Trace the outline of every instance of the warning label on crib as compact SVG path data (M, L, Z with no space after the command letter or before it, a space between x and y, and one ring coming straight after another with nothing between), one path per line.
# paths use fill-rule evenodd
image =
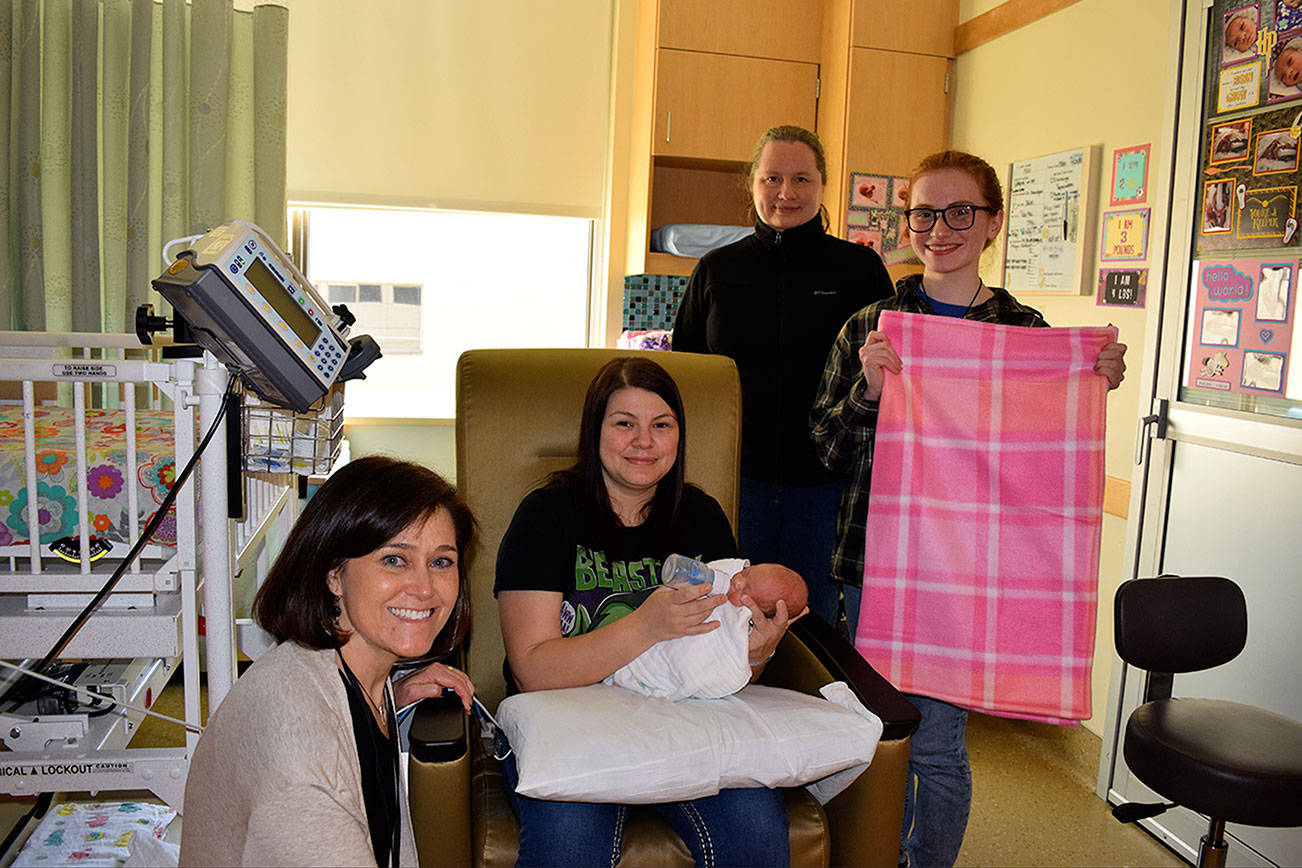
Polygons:
M123 762L105 762L93 761L89 762L49 763L45 762L26 765L17 764L0 766L0 776L56 776L79 775L108 772L112 773L131 772L131 764Z
M88 363L60 363L52 366L52 372L55 377L61 377L83 379L101 379L112 378L116 376L116 366L111 365Z

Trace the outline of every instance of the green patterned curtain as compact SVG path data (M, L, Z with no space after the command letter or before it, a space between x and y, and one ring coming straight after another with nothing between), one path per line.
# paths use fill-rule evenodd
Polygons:
M6 171L0 173L0 328L45 331L132 332L136 306L150 297L150 280L162 271L161 247L169 239L199 233L235 217L253 220L285 247L285 148L288 0L0 0L0 155L7 155Z

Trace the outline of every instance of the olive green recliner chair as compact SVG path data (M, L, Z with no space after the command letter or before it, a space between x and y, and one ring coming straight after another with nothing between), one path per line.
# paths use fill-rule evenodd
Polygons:
M505 694L503 646L492 589L497 547L521 498L551 472L573 463L584 394L593 374L610 358L641 353L607 349L470 350L460 358L457 370L457 486L479 520L480 539L471 554L469 580L473 617L465 664L481 700L493 711ZM839 634L819 618L807 616L794 623L764 673L763 682L814 694L828 681L845 680L886 725L871 767L849 788L822 807L802 788L787 790L792 866L896 866L910 734L917 727L918 713L904 697L870 667ZM410 802L422 866L513 866L519 835L496 762L485 754L476 723L466 717L454 699L422 702L412 723L409 774ZM688 479L717 499L735 526L738 496L741 402L737 369L727 357L681 353L646 353L667 368L682 392L686 416ZM633 809L625 833L621 866L692 865L686 846L652 811Z

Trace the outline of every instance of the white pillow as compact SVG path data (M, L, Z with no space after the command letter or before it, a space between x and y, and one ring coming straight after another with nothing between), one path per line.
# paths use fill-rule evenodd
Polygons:
M661 803L710 796L725 788L798 786L815 782L848 768L853 771L811 791L824 802L852 782L869 764L882 733L882 720L862 706L842 682L823 687L825 698L754 684L727 698L670 701L603 684L518 694L503 700L496 716L516 755L520 794L540 799L631 804Z

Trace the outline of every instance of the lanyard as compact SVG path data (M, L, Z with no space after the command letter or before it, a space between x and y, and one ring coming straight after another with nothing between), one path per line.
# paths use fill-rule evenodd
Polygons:
M398 816L389 817L387 799L385 805L385 819L390 830L391 840L389 865L393 868L398 868L399 851L401 840L401 816L398 766L399 762L398 743L398 727L389 685L386 680L384 697L386 702L384 711L389 735L387 740L390 751L390 767L393 802L394 809L398 812ZM369 704L368 695L344 659L341 652L337 648L337 656L342 669L352 686L362 694ZM371 738L375 737L373 730L368 726L367 731ZM371 754L378 753L373 743Z

